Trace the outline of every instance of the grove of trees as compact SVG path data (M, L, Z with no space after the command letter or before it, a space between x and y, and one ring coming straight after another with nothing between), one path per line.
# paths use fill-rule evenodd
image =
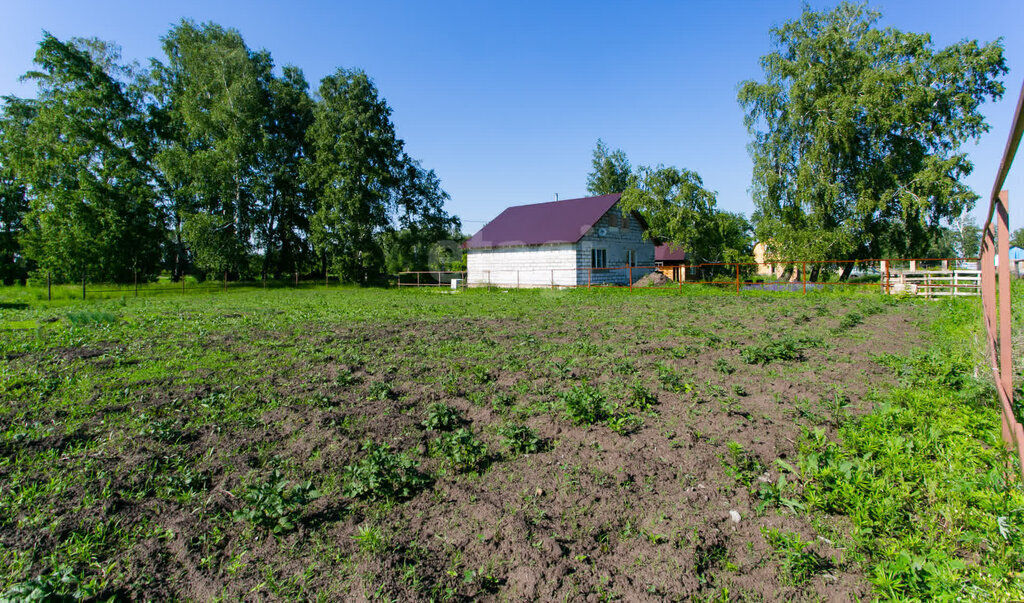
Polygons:
M954 251L956 255L975 255L976 247L963 228L949 228L973 208L978 196L961 181L974 170L961 146L990 129L978 107L985 101L999 99L1005 90L998 78L1007 72L1001 42L964 41L936 50L929 35L875 27L881 15L861 5L845 2L832 9L818 12L806 6L801 17L771 30L775 51L760 58L765 80L742 82L738 96L752 140L748 148L754 163L752 194L756 210L752 217L759 240L768 241L777 258L814 260L895 257L929 257Z
M0 118L0 278L7 282L45 271L57 280L130 281L136 274L144 279L168 270L175 278L188 274L253 278L329 272L349 281L367 282L389 270L425 268L433 243L458 236L459 221L445 212L446 195L436 174L407 155L391 121L391 110L369 77L361 71L341 69L323 79L314 98L301 69L289 65L277 70L269 52L250 50L237 30L182 20L162 38L164 57L151 59L149 67L123 61L115 44L93 39L60 40L45 32L34 58L36 69L23 76L37 85L36 98L3 97Z

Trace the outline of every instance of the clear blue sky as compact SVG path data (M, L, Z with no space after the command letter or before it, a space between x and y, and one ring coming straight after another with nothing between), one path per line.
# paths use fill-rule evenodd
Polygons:
M44 28L60 38L94 36L121 44L125 58L143 61L160 56L160 37L182 17L238 28L251 48L268 48L277 63L301 66L314 90L320 78L340 67L361 67L372 77L394 111L393 120L410 153L438 173L452 198L448 210L464 219L464 230L471 233L509 205L583 196L594 143L600 136L610 147L624 149L634 165L663 163L696 170L718 195L720 208L750 214L753 208L748 192L751 168L736 90L741 80L761 77L757 58L770 51L768 30L801 14L801 2L794 0L734 2L387 2L151 2L6 0L0 27L0 94L32 95L34 91L16 78L30 68L33 54ZM988 41L1003 36L1010 71L1004 100L983 107L993 131L968 149L977 167L967 183L984 197L975 213L980 219L1005 142L1011 116L1024 76L1024 3L1019 0L922 0L897 2L891 0L870 5L884 13L882 25L931 34L938 47L967 38ZM1011 172L1011 227L1024 226L1024 166ZM835 3L813 1L813 8L827 8Z

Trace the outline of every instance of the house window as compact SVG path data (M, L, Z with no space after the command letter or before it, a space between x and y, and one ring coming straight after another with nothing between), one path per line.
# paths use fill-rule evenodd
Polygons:
M592 257L591 268L607 268L607 253L605 249L591 249Z
M637 266L636 253L632 248L627 251L627 266Z
M614 211L609 213L608 218L609 227L619 227L619 218L618 214Z
M628 214L623 211L621 223L621 228L624 230L628 230L630 227L630 220Z

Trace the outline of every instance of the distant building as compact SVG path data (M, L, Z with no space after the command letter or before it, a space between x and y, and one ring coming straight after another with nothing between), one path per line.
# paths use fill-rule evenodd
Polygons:
M648 225L637 212L623 212L619 207L620 193L600 196L509 207L469 239L464 246L467 252L467 285L474 286L489 284L510 287L563 287L612 284L627 285L652 271L654 264L654 244L642 236Z
M658 270L667 277L675 281L685 280L686 276L685 272L687 256L686 252L680 247L668 243L659 245L655 249L655 264Z

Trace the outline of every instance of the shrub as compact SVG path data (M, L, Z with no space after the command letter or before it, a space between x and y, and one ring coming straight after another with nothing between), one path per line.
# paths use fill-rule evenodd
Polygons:
M457 409L443 403L434 403L428 407L426 419L422 423L423 427L430 431L450 431L460 426L464 421Z
M233 516L236 521L246 520L253 524L269 528L275 533L287 532L294 528L304 505L320 497L309 481L293 485L289 488L288 482L280 472L275 470L268 481L256 486L250 486L244 497L248 507L234 511Z
M560 399L565 409L565 414L574 424L594 424L604 420L608 417L605 395L599 390L584 383L573 387L560 395Z
M516 454L530 454L539 452L544 448L544 443L538 435L535 430L523 425L508 425L499 429L498 433L504 437L504 444L511 453Z
M419 471L416 463L403 454L395 453L388 444L376 444L368 439L361 449L370 452L358 463L344 467L343 479L345 483L343 494L350 497L377 500L396 500L410 497L429 483L429 479Z
M443 434L431 443L431 448L434 455L442 458L454 469L459 472L481 469L487 458L487 445L475 437L470 429L461 428L453 432Z

